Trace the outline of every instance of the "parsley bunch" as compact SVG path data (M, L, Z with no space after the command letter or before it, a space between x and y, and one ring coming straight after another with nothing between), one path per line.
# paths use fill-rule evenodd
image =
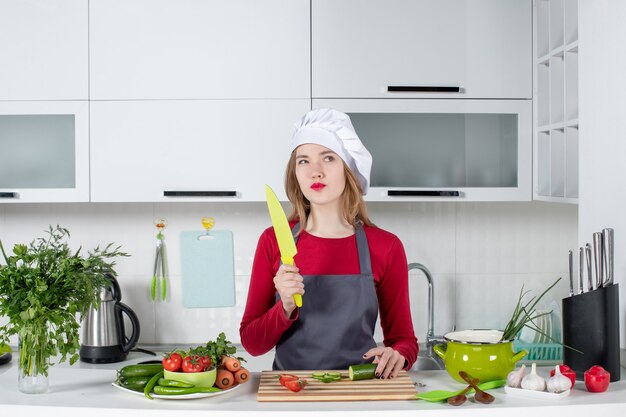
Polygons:
M35 239L29 245L15 244L12 256L8 256L0 240L0 247L5 265L0 264L0 316L8 317L8 323L0 327L0 343L7 342L11 335L20 334L20 366L25 375L32 375L32 371L46 375L52 357L60 354L60 362L64 362L68 357L71 365L78 360L80 347L79 330L82 319L92 305L98 306L100 289L111 282L106 274L114 274L112 258L129 255L119 251L120 247L113 248L111 243L103 249L97 247L83 258L80 247L75 253L71 251L67 243L69 231L58 226L49 228L45 237Z

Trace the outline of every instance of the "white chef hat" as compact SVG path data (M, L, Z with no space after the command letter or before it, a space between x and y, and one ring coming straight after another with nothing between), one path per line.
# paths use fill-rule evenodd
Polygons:
M360 183L363 195L367 194L372 162L372 156L359 139L348 115L342 112L328 108L323 108L310 111L294 124L295 130L292 139L292 151L302 144L311 143L322 145L339 155L356 176Z

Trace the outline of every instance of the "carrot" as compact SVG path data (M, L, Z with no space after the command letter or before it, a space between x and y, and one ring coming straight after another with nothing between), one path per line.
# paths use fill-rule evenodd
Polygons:
M234 381L234 374L226 369L218 369L215 384L219 389L225 389L229 388L233 385Z
M237 358L224 355L224 356L221 357L221 362L225 367L227 369L232 372L234 372L240 369L241 368L241 364L239 360Z
M234 373L234 376L235 382L239 383L243 383L248 382L249 378L250 378L250 374L248 370L242 367L239 370Z

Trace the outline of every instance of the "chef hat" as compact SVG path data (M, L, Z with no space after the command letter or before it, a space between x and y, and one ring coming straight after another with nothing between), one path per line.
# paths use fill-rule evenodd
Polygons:
M323 108L310 111L294 124L295 130L292 140L292 151L302 144L310 143L322 145L339 155L357 177L361 186L363 195L367 194L372 161L372 157L357 135L348 115L335 109Z

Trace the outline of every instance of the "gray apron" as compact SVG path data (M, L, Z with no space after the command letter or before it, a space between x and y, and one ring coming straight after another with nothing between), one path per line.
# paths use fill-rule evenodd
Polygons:
M356 240L361 274L349 275L303 275L306 293L303 299L303 305L299 310L298 318L282 336L277 344L273 370L282 370L347 369L349 365L367 362L361 356L368 350L376 346L373 336L378 313L378 303L372 271L369 249L366 235L362 227L356 227ZM293 229L294 235L299 230L299 223Z

